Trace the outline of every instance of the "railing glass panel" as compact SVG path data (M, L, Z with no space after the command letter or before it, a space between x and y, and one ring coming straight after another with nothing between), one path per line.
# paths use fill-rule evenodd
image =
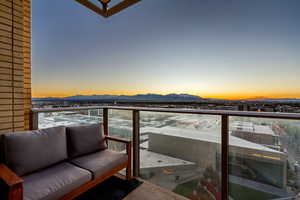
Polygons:
M50 112L38 113L38 129L45 128L59 126L72 126L77 125L94 124L102 122L102 109L92 109L88 110L78 110L70 111Z
M221 142L220 116L209 115L185 114L148 112L140 112L140 173L142 178L159 185L187 198L192 199L221 199L221 179L220 160L217 159L221 152L220 142Z
M252 200L253 199L262 200L282 198L293 196L297 193L300 174L297 173L299 165L297 164L300 158L299 150L300 138L298 139L300 132L300 121L292 120L269 119L259 118L235 117L230 117L229 154L229 194L232 199Z
M122 110L117 110L109 109L108 112L108 123L109 131L108 131L110 136L117 136L123 138L130 139L131 141L132 137L132 111ZM125 151L126 146L123 144L116 142L110 141L109 144L109 149L111 149L117 151Z
M132 140L132 111L124 110L117 110L109 109L108 112L108 134L111 136L116 136L127 139ZM113 141L109 141L108 144L108 148L111 150L125 153L126 151L126 146L125 144ZM126 173L125 169L124 169L119 172L122 175L126 175Z

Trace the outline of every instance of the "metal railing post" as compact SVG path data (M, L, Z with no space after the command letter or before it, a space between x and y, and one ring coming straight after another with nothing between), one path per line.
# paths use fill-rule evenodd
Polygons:
M103 121L103 130L104 128L103 132L104 130L104 135L108 135L108 129L109 131L108 126L108 109L107 108L103 108L103 114L102 112L103 118L102 117Z
M222 194L221 192L222 198L222 200L228 200L229 196L228 188L229 190L228 183L229 185L228 166L228 162L229 142L229 124L228 115L222 115L221 124L221 145L222 149L221 156L221 167L222 165L221 172L221 184L222 190L221 188Z
M137 177L140 175L140 153L139 149L140 143L140 114L138 110L133 110L133 117L132 115L133 123L133 135L132 139L133 143L133 174L136 178Z
M39 121L38 123L38 117L39 113L37 112L32 112L31 110L31 125L30 129L33 130L37 130L38 129L38 125Z

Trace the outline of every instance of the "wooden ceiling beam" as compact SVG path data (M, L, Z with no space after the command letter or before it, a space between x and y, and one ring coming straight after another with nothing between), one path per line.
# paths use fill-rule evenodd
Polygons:
M142 0L125 0L123 1L118 4L114 6L109 9L108 9L107 13L108 17L109 17L129 7L141 1Z
M115 5L107 10L107 12L106 12L102 9L93 3L89 0L75 0L75 1L88 8L105 18L107 18L129 7L143 0L124 0L116 5Z
M93 3L88 0L74 0L86 7L90 9L103 17L106 18L108 17L107 13L103 11L103 10Z

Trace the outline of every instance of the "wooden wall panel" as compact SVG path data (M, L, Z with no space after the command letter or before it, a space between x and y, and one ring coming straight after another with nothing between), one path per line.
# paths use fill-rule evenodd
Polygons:
M32 103L31 98L32 94L31 93L31 45L31 0L23 0L24 15L23 19L24 31L23 39L25 44L23 49L24 65L24 84L26 84L24 87L24 100L25 98L24 105L24 127L27 131L28 130L32 127L30 127L31 121L30 123L31 117L31 107Z
M15 131L30 130L31 97L31 0L1 0L0 3L0 134Z

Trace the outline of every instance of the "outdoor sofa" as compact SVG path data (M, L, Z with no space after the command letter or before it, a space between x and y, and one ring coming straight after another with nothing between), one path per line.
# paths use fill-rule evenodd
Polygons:
M102 125L96 123L96 125L65 127L57 127L25 132L12 133L1 135L0 145L1 149L0 178L0 199L17 200L66 200L75 198L96 185L115 174L126 167L126 178L131 180L131 142L125 139L104 135L102 129ZM122 153L108 150L107 145L108 139L126 144L126 153Z

